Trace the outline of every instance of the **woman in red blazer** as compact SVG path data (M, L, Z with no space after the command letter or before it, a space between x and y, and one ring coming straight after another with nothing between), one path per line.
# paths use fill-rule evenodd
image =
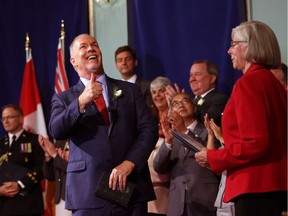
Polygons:
M195 155L197 162L203 166L209 166L214 172L219 174L223 171L227 169L227 178L224 201L231 201L235 202L235 206L236 216L252 216L259 215L264 216L281 215L281 211L287 209L287 113L287 94L277 79L271 73L270 69L279 67L281 63L280 49L275 35L269 26L263 23L256 21L249 21L242 24L232 30L232 37L231 46L228 51L234 68L242 71L244 75L236 82L230 99L225 108L222 119L222 124L225 146L223 149L211 150L204 149Z

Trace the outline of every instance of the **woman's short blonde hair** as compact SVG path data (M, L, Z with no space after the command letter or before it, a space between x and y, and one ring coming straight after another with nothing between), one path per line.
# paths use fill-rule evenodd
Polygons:
M247 48L246 52L245 57L248 62L256 63L262 65L271 69L279 68L281 64L281 55L279 45L276 37L272 29L266 24L259 21L248 21L242 23L238 26L232 30L231 36L233 41L234 36L241 41L245 41L247 44Z

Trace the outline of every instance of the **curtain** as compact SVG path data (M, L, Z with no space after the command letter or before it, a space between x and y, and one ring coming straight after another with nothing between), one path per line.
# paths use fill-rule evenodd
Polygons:
M78 76L72 67L69 61L69 46L76 35L88 32L88 11L87 0L51 0L47 1L39 0L0 0L0 27L1 31L0 36L0 63L1 67L0 72L1 77L0 82L0 107L6 104L11 103L19 104L20 93L26 60L25 47L25 42L26 32L29 33L30 41L30 47L32 50L33 59L35 66L36 77L45 116L46 123L48 123L50 116L50 108L51 98L54 92L54 85L55 73L57 62L57 52L58 40L60 33L61 20L64 20L66 36L65 41L65 64L70 86L74 84L78 81ZM0 135L5 134L1 123L0 130Z
M231 36L231 30L242 22L246 20L246 0L222 0L218 1L212 0L149 0L129 0L128 12L129 40L129 44L135 48L140 64L138 68L138 74L143 77L153 80L157 76L165 76L177 83L189 93L192 93L188 81L190 68L193 61L200 59L208 59L216 63L220 71L220 75L217 85L217 90L229 96L236 80L241 76L241 72L238 72L233 69L230 57L227 53L230 44Z

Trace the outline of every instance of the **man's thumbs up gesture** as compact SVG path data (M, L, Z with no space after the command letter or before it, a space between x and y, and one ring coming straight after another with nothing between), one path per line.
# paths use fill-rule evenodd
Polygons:
M103 88L101 83L96 81L97 77L98 76L94 73L91 73L90 81L86 86L84 90L78 99L78 106L80 111L85 109L86 106L91 103L95 101L95 99L99 97L102 93Z

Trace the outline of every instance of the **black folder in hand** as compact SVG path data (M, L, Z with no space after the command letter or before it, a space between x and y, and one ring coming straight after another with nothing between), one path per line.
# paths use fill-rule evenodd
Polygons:
M119 205L123 207L128 207L128 205L132 195L136 185L128 181L126 183L126 187L123 192L119 189L113 190L109 188L109 181L110 173L106 172L104 172L98 186L97 187L95 194L100 197Z
M204 145L204 142L198 137L196 137L193 133L191 137L190 135L175 131L171 131L171 134L176 138L180 140L183 145L187 148L196 152L199 152L202 148L206 147Z
M9 162L3 162L3 163L0 167L0 185L4 182L13 181L17 181L19 180L27 174L29 170L28 169L24 167L8 161Z

